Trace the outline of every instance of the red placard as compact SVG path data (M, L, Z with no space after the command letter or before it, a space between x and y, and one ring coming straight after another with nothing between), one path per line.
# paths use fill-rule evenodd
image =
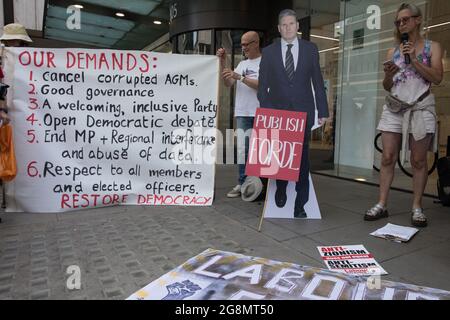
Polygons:
M307 112L297 112L274 109L258 108L255 116L253 132L250 140L248 157L246 167L246 175L251 176L255 176L273 179L292 181L298 182L302 154L304 137L306 128Z

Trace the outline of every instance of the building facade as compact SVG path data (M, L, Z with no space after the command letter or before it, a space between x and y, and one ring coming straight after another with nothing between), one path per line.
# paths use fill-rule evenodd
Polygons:
M219 47L224 47L228 53L229 66L235 67L243 58L240 46L240 37L247 30L259 31L263 47L279 35L276 27L278 11L285 8L292 8L297 12L301 28L299 36L317 44L320 52L320 63L327 90L330 118L326 125L312 133L311 152L312 170L318 173L377 183L381 143L376 127L381 114L385 93L382 84L384 75L382 62L386 60L386 51L394 45L394 22L396 10L404 0L224 0L138 0L119 5L117 1L108 2L97 0L78 1L85 9L105 18L91 20L101 22L102 28L81 28L79 32L72 30L55 37L58 20L65 19L63 7L74 3L63 0L39 0L27 1L0 0L0 25L14 21L24 24L36 40L35 46L81 46L119 49L150 50L183 54L202 54L213 55ZM433 166L437 158L446 155L450 133L450 70L449 57L450 33L450 2L446 0L409 0L419 6L423 14L423 34L428 39L440 42L443 48L444 79L440 85L431 87L437 102L439 154L428 154L429 178L426 194L437 196L437 173ZM222 87L220 101L219 128L223 131L234 127L233 118L234 96L233 89ZM399 169L392 186L411 191L410 169L407 164ZM125 13L123 17L105 17L119 10ZM88 34L91 30L100 34ZM72 43L61 41L71 39ZM59 12L64 17L56 17ZM102 41L111 45L101 45ZM113 35L118 37L114 43Z
M171 52L186 54L214 54L218 47L225 47L230 54L231 66L236 66L242 58L240 47L240 36L247 30L255 30L260 32L263 44L269 44L276 36L276 16L281 8L293 8L298 14L300 25L300 36L317 44L320 52L320 62L327 92L331 118L324 126L313 133L311 159L314 172L378 184L378 172L381 155L381 139L376 127L380 117L386 93L382 85L384 75L382 63L386 60L387 50L394 46L394 25L395 13L403 0L348 0L344 1L310 0L285 1L271 8L272 1L257 1L258 5L253 1L230 1L225 5L218 1L212 1L205 7L205 0L171 1L172 22L170 28ZM439 154L428 153L429 179L426 194L437 196L435 160L446 154L450 132L449 66L448 49L450 37L450 2L443 0L412 0L423 12L423 35L428 39L440 42L443 47L444 81L431 89L437 99ZM222 87L220 123L220 129L233 128L233 91ZM409 165L398 167L393 187L411 191L411 171Z

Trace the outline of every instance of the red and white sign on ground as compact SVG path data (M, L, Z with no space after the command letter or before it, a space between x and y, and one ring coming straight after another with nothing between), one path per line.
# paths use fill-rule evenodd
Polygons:
M298 181L304 138L306 127L307 114L304 112L297 112L262 108L258 108L255 116L254 125L254 129L250 140L249 151L246 167L246 175L289 181Z
M318 249L324 262L331 271L339 272L351 275L358 276L384 275L388 273L376 262L371 253L370 254L363 245L348 245L344 246L319 246Z

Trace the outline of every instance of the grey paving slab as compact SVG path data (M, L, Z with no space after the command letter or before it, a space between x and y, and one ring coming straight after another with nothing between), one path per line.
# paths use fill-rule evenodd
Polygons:
M413 195L412 193L396 191L391 191L390 194L390 198L388 202L388 206L394 206L397 204L405 204L407 207L407 211L410 211L411 207L412 207ZM428 209L429 209L435 208L439 210L446 209L440 204L436 203L437 199L432 198L428 197L424 197L422 203L423 208Z
M298 234L269 221L273 219L264 219L261 230L265 234L278 241L283 241L294 238L299 235ZM242 223L255 230L258 230L259 224L261 219L255 216L254 218L250 218L242 220Z
M239 252L248 255L256 256L264 258L301 264L308 265L317 266L317 262L309 257L295 251L270 237L269 235L263 232L260 233L255 230L236 221L232 221L232 228L230 229L224 224L214 226L218 233L227 234L231 241L229 240L224 241L222 246L219 246L217 249L234 252Z
M283 241L283 244L309 257L317 262L318 264L317 266L322 268L326 268L326 267L321 258L318 249L317 251L317 246L323 246L324 244L311 239L306 236L299 236L292 239L286 240L288 241Z
M240 207L242 208L237 208L237 207L231 204L227 203L213 204L212 208L218 212L222 214L226 215L233 219L238 220L246 219L255 217L256 210L250 210ZM237 201L242 202L240 199Z
M74 211L62 213L57 213L57 220L67 220L67 222L71 221L77 223L86 219L92 220L93 219L107 219L111 214L125 212L128 208L124 206L118 206L116 207L105 208L99 209L91 209L84 211L82 210L78 211Z
M419 228L419 231L418 235L432 239L436 241L446 240L450 240L450 212L444 212L439 208L435 208L424 211L427 216L428 224L427 228ZM411 213L405 213L407 214L397 215L389 218L388 221L394 224L406 226L411 226ZM412 239L415 240L415 237Z
M441 243L433 245L433 246L406 254L383 263L383 267L389 272L395 274L400 275L404 282L433 288L437 288L450 291L449 263L450 261L450 244L447 240Z
M34 214L26 213L16 213L13 215L8 215L8 219L13 220L11 221L15 226L29 224L31 225L37 223L43 224L44 223L51 223L56 221L57 219L57 214L53 213L32 213Z
M230 206L246 213L253 216L260 216L264 206L264 200L261 201L249 202L242 201L241 198L228 198L223 194L217 196L215 200L214 205L220 207L224 204Z
M317 175L313 175L313 180L317 197L320 203L325 202L332 204L339 201L345 201L362 198L373 199L377 198L378 191L376 187L360 184L355 182L351 182L335 179L335 181L326 181L326 179L331 179Z
M367 185L356 182L336 179L332 181L329 180L329 177L324 177L317 175L312 175L314 186L321 184L317 189L317 192L321 195L328 195L332 190L334 194L335 193L342 195L351 195L355 196L355 193L351 191L358 191L356 195L362 194L367 196L377 193L377 188L371 185Z
M299 235L308 235L336 228L361 222L362 218L358 215L340 208L325 204L321 204L320 207L322 219L316 220L309 219L305 220L297 219L266 219L274 224L291 231Z
M375 195L371 197L366 197L362 196L356 199L343 201L339 201L333 202L333 206L334 205L343 209L357 213L363 216L367 210L372 206L377 203L378 199L378 195ZM402 214L403 213L410 212L412 207L412 195L407 194L405 195L399 195L395 196L391 195L390 200L387 207L390 215ZM423 207L426 209L439 207L439 205L433 203L433 200L426 198L423 201ZM329 203L328 200L324 200L325 203Z
M373 201L378 201L379 191L378 186L364 184L364 183L335 179L329 180L329 177L318 175L313 175L314 182L320 182L320 188L317 188L316 192L321 203L326 202L332 204L335 202L344 202L348 200L358 199L361 198ZM389 206L395 208L396 204L406 205L408 210L410 209L410 205L413 197L411 192L406 192L391 190L389 194ZM424 207L427 208L434 205L435 199L424 197ZM408 178L410 183L412 182L410 178Z

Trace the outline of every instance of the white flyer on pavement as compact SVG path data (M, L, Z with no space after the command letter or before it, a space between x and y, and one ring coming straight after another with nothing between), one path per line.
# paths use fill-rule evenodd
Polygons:
M329 270L356 276L384 275L388 274L375 260L363 245L347 245L343 246L317 246L321 256Z
M401 243L402 242L408 242L420 229L409 227L405 227L389 223L382 228L381 228L370 234L371 235L393 241Z

